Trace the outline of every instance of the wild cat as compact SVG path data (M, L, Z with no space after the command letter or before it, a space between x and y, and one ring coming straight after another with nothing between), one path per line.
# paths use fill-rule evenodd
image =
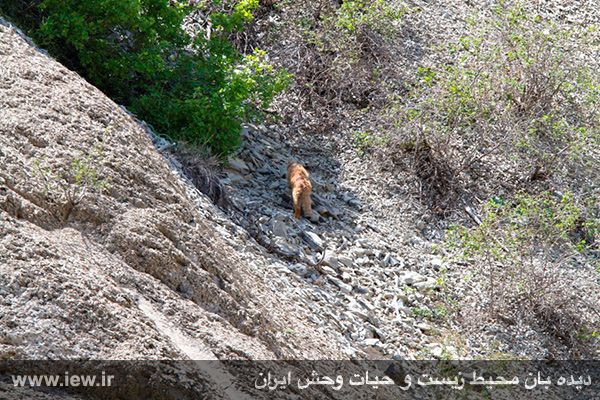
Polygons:
M294 162L288 163L287 176L288 184L292 192L292 196L294 212L294 217L300 220L302 211L303 211L306 218L312 218L312 206L311 201L312 185L309 178L309 174L305 168L305 167L298 163Z

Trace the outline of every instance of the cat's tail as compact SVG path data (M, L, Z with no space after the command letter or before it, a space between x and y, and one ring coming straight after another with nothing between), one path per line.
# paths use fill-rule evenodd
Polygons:
M311 188L309 187L305 187L304 190L303 195L301 198L301 207L304 213L304 217L311 219L312 217L312 209L311 192Z

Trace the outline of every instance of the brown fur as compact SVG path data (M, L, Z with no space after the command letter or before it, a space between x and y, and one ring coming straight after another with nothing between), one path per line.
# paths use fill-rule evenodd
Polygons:
M307 219L312 217L311 199L312 185L309 178L309 174L305 168L300 164L291 162L288 166L287 175L288 184L292 192L294 215L296 219L300 219L302 211L304 211L304 215Z

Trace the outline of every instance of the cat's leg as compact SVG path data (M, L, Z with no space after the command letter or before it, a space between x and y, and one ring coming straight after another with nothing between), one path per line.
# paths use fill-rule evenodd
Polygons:
M302 190L299 188L294 188L292 192L293 203L294 211L294 216L297 220L301 218L301 206L302 208L301 200Z

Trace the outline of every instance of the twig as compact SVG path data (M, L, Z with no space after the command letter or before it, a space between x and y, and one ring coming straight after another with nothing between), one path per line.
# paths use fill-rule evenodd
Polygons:
M466 205L465 208L465 210L467 213L474 221L477 225L481 225L482 221L481 220L474 212L470 206Z

